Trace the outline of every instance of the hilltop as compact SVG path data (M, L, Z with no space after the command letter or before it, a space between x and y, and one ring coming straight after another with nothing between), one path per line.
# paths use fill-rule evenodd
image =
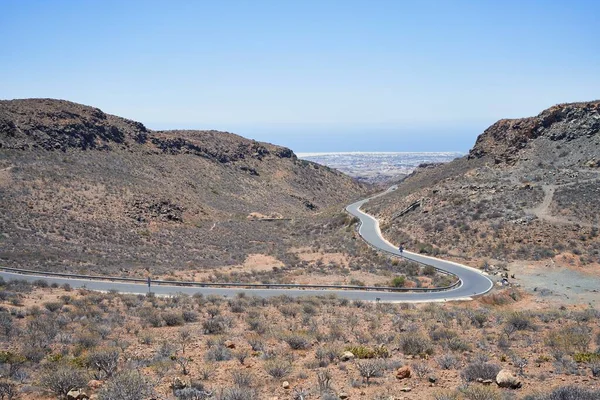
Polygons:
M142 269L156 273L178 270L242 264L251 254L263 254L286 260L298 260L288 251L292 245L313 245L310 238L303 242L292 237L302 230L319 232L325 225L334 230L345 224L342 205L366 193L366 187L337 171L318 164L298 159L291 149L247 139L231 133L215 131L153 131L138 122L107 114L99 109L61 100L45 99L0 101L0 184L3 208L0 219L0 260L6 265L33 268L64 269L101 273ZM335 215L338 222L331 225Z
M600 244L598 237L600 206L597 200L600 192L600 101L555 105L535 117L498 121L482 133L467 156L445 164L420 168L408 177L392 195L379 198L367 204L366 209L383 220L383 233L395 243L406 243L408 248L427 253L446 253L458 259L466 259L483 266L491 260L497 264L519 260L542 261L550 265L555 264L594 268L599 264Z

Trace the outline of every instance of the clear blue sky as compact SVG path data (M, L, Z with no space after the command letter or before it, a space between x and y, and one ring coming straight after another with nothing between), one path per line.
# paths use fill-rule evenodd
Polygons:
M467 151L481 132L499 118L531 116L556 103L600 99L600 1L400 1L316 1L304 0L250 1L52 1L0 0L0 98L53 97L100 107L103 111L141 121L151 128L209 128L232 131L253 138L289 146L297 151Z

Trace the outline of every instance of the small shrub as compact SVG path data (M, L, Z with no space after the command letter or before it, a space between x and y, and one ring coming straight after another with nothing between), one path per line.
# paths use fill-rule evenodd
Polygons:
M521 312L513 312L507 320L507 324L513 327L516 331L531 330L535 329L531 316L525 313Z
M253 389L246 387L235 387L229 388L224 389L218 398L220 400L254 400L258 398L256 393Z
M452 391L443 391L441 392L437 392L433 394L433 399L436 400L459 400L458 394L456 392Z
M411 365L412 370L418 378L424 378L424 377L432 372L432 369L424 362L416 362Z
M284 340L290 347L291 349L295 350L299 350L306 349L310 347L310 343L307 337L302 335L298 335L297 334L293 335L285 336Z
M323 394L326 393L331 393L332 389L331 385L332 375L330 371L326 369L317 372L317 378L319 390L319 393Z
M464 399L469 400L502 400L501 394L500 394L497 389L491 387L485 386L475 385L473 386L469 386L460 390Z
M545 342L547 346L566 352L571 353L574 351L587 352L590 343L592 338L589 328L583 325L573 325L571 326L566 326L549 332Z
M116 372L118 364L119 355L119 351L116 349L105 349L92 352L87 356L87 364L88 366L101 372L103 374L95 377L97 379L102 379L109 378Z
M574 386L568 386L564 387L560 387L555 389L551 392L540 396L536 396L531 399L534 400L597 400L600 396L600 391Z
M47 310L51 312L55 312L61 309L63 304L59 302L47 302L43 304L45 305L44 306Z
M163 325L163 321L164 321L160 314L160 313L153 309L151 309L141 313L142 318L144 319L146 323L153 327L160 327Z
M484 312L478 311L477 311L470 314L471 323L478 328L482 328L488 320L488 314Z
M403 287L405 284L406 278L403 276L397 276L392 279L391 284L392 287Z
M9 313L5 312L0 312L0 334L10 339L15 331L15 326L13 322L13 319Z
M98 344L100 340L99 336L91 332L86 332L77 337L76 342L81 348L86 349L90 349L98 345Z
M33 285L38 287L39 288L47 288L49 287L49 283L46 280L40 279L33 281Z
M434 341L449 341L449 340L457 337L458 335L456 332L446 328L440 328L438 329L432 330L429 334L430 338Z
M446 354L437 358L437 362L440 367L441 368L445 370L456 369L460 364L460 362L457 357L452 354Z
M13 383L8 381L0 381L0 400L11 400L18 397L19 393L16 384Z
M457 337L451 339L448 343L448 348L453 351L459 351L463 352L465 351L469 351L471 348L470 344L465 341L464 340Z
M258 338L254 337L248 339L248 342L251 347L252 350L255 351L262 351L265 349L265 345L263 341Z
M291 364L287 361L279 359L273 359L265 362L265 369L268 374L274 378L280 379L286 376L290 373L292 368Z
M600 354L598 353L591 353L587 352L585 353L577 353L573 355L573 360L580 363L600 362Z
M230 349L222 345L217 345L212 347L206 352L205 357L206 361L227 361L233 358Z
M204 400L210 398L210 392L208 392L203 389L192 387L186 387L182 389L175 390L174 394L177 400Z
M185 310L182 312L182 316L185 322L189 323L196 322L198 319L198 315L195 311L191 310Z
M98 394L98 400L143 400L150 397L152 393L152 389L150 385L139 372L132 370L129 370L116 374L103 386Z
M370 379L374 377L378 377L382 376L386 366L384 360L374 359L370 359L372 360L357 361L356 364L358 370L361 377L363 377L368 385L370 384Z
M224 333L228 327L228 322L223 316L218 316L204 321L202 324L205 334L211 334L215 335Z
M40 381L42 386L51 391L61 398L65 398L68 392L73 389L85 387L88 381L88 379L84 373L70 365L63 365L57 366L53 365L52 368L47 369L42 375Z
M174 326L179 326L184 325L185 321L183 316L181 313L173 311L169 311L162 314L162 318L166 325L171 327Z
M600 377L600 362L595 362L590 365L590 370L592 374L593 377Z
M251 387L253 381L253 377L252 376L249 372L241 370L237 370L232 372L232 376L234 385L237 387L244 387L246 388Z
M428 339L422 336L415 335L411 334L406 334L408 335L403 335L400 339L400 347L403 353L409 355L429 355L433 354L433 347Z
M354 346L346 347L345 350L351 352L356 358L361 359L381 358L385 358L389 357L389 350L383 345L372 348L363 345Z

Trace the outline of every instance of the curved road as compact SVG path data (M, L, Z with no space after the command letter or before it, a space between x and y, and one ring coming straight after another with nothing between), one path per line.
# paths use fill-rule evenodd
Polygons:
M493 283L487 276L477 269L453 262L409 252L403 251L402 256L407 259L433 266L438 269L454 274L461 280L462 284L458 287L441 292L419 293L407 293L395 294L399 301L416 301L425 302L429 301L458 300L470 299L474 296L486 293L493 287ZM373 198L381 196L397 189L394 185L386 191L370 198L362 200L347 206L346 210L351 214L359 218L361 222L359 233L364 240L377 249L400 256L399 250L382 236L377 219L370 215L360 210L361 206Z
M152 285L152 292L158 295L172 295L178 293L192 294L199 293L206 295L219 295L232 297L238 293L243 292L261 297L270 297L284 295L293 297L304 296L320 296L334 294L341 298L356 300L391 302L427 302L451 300L467 300L473 296L485 293L491 289L494 284L488 278L476 269L448 261L420 255L404 251L403 255L405 258L430 265L458 276L462 283L460 286L443 292L416 292L405 293L382 291L344 290L292 289L256 289L234 288L196 287L157 285ZM64 278L39 275L29 275L11 272L0 271L0 276L6 280L17 279L24 279L30 281L43 279L50 283L56 283L60 285L67 283L75 288L84 287L91 290L105 291L114 290L123 293L143 294L148 292L148 288L145 284ZM349 213L359 218L361 222L359 233L369 244L381 250L400 255L398 249L383 238L380 232L378 221L373 217L361 211L360 207L371 199L365 199L349 205L346 209ZM384 195L396 188L392 187L386 191L371 198Z

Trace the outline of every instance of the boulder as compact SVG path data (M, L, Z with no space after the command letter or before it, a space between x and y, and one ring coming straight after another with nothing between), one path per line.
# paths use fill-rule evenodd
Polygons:
M348 351L346 351L340 356L340 360L343 361L349 361L354 359L355 357L355 356L352 352Z
M348 397L350 396L346 393L343 393L343 392L339 394L339 398L343 400L346 399L350 398Z
M225 347L232 349L235 349L236 347L235 343L234 342L230 340L226 340L224 343Z
M499 387L506 388L517 389L522 387L522 382L507 369L503 369L496 375L496 382Z
M284 381L282 384L282 387L285 389L289 389L290 387L290 385L288 381Z
M409 366L404 366L400 368L399 368L396 373L396 378L400 380L410 378L412 374L412 372Z
M71 389L67 394L67 400L85 400L89 399L89 396L84 392L80 389Z

